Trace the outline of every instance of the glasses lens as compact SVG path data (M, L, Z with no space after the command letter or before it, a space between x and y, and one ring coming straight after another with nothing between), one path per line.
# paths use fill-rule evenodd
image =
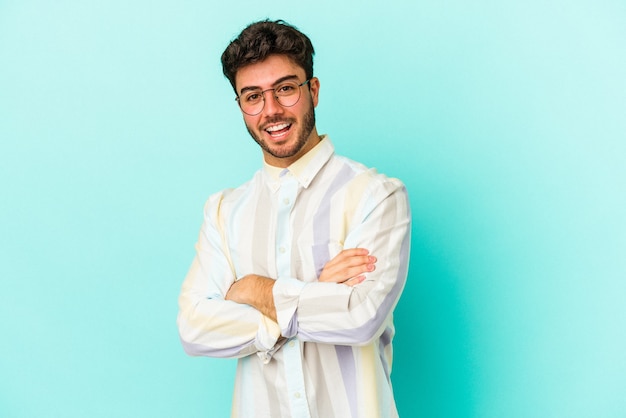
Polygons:
M287 82L278 86L275 90L275 95L279 103L283 106L287 107L294 106L298 102L300 95L300 85L294 82Z
M255 115L261 112L264 105L263 94L260 90L258 91L251 91L247 92L239 98L239 103L242 110L246 113L250 115Z
M263 110L265 103L264 93L267 92L272 91L275 98L281 106L288 107L294 106L298 101L300 97L300 88L302 84L290 81L278 85L276 88L263 91L259 90L248 91L238 98L238 102L243 112L249 115L254 116L258 114Z

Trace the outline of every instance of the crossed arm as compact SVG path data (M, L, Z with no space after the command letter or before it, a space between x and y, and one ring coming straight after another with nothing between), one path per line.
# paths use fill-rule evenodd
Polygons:
M376 257L370 255L368 250L361 248L352 248L341 252L326 264L319 277L319 282L327 282L354 286L362 282L365 278L364 273L375 270ZM267 277L250 274L233 283L226 294L225 299L238 303L250 305L275 322L277 322L276 310L274 305L273 288L275 280Z
M387 325L388 315L394 308L406 280L410 240L410 216L405 191L394 183L363 205L362 220L354 225L343 241L346 250L341 251L325 265L317 280L305 282L294 277L269 278L252 273L233 282L236 275L218 227L221 195L214 196L207 202L204 222L196 247L197 254L183 283L179 300L178 328L183 345L188 354L216 357L242 357L253 353L272 351L281 335L290 338L296 335L304 341L333 344L354 345L365 344L382 333ZM373 257L370 251L383 259Z

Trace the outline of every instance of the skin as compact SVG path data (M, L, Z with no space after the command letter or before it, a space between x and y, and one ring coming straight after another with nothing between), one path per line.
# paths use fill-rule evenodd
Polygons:
M375 256L370 256L368 250L361 248L345 249L327 263L322 271L318 280L324 282L341 284L351 286L359 285L365 278L364 273L374 271L377 260ZM252 274L245 276L232 284L224 299L252 306L277 323L277 319L273 296L273 287L276 280L266 277Z
M313 77L306 86L300 87L301 92L300 100L292 107L283 107L277 102L271 91L264 92L265 104L261 114L253 116L241 112L248 131L261 148L266 162L271 165L278 167L285 168L292 164L318 144L320 139L315 126L314 109L317 105L320 85L319 79ZM280 81L288 77L300 83L306 80L305 71L284 55L272 55L263 61L248 65L238 70L235 79L236 90L239 95L249 89L258 88L264 90L273 88ZM266 129L284 123L290 124L287 132L281 135L273 136Z
M266 162L273 166L286 168L304 155L319 143L320 139L315 126L314 109L318 103L320 82L315 76L309 83L310 88L302 86L300 100L293 107L283 107L276 100L271 91L264 93L265 103L263 110L260 114L253 116L242 113L244 121L249 133L261 148ZM287 78L293 79L300 83L306 80L304 69L291 61L288 57L281 55L272 55L263 61L246 66L238 70L235 79L237 93L240 94L248 89L271 89L279 82ZM345 249L327 263L320 274L319 281L354 286L362 282L365 278L364 273L374 271L377 259L369 254L368 250L361 248ZM253 274L243 277L232 284L224 299L252 306L271 319L277 321L273 295L274 279ZM282 129L278 135L269 134L267 128L288 123L288 129Z

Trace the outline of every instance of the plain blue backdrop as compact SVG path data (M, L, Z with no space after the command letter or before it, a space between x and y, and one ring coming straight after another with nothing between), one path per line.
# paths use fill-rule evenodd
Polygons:
M401 417L453 418L626 417L626 47L626 4L622 1L467 1L259 2L154 1L0 0L0 417L223 417L229 414L235 361L186 357L180 345L175 324L178 290L193 256L204 200L213 192L242 183L261 165L261 154L245 130L231 88L222 75L219 58L227 43L248 23L265 17L286 19L311 36L316 49L315 72L322 82L317 116L319 132L330 134L339 152L406 182L414 216L411 275L396 313L397 334L392 378Z

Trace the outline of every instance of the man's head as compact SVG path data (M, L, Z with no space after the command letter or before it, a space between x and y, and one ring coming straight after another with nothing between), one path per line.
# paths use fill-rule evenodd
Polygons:
M230 43L222 55L221 60L224 74L236 91L236 75L238 70L245 66L262 61L271 55L284 55L305 71L306 79L313 78L313 59L314 51L313 46L309 38L294 27L281 20L273 21L265 20L251 24L242 31L239 36Z
M315 127L315 116L314 109L317 105L320 84L318 79L312 76L313 70L313 48L309 39L294 28L281 21L274 22L262 21L248 26L227 48L222 56L224 73L234 88L247 130L261 148L267 163L279 167L287 167L312 149L320 140Z

